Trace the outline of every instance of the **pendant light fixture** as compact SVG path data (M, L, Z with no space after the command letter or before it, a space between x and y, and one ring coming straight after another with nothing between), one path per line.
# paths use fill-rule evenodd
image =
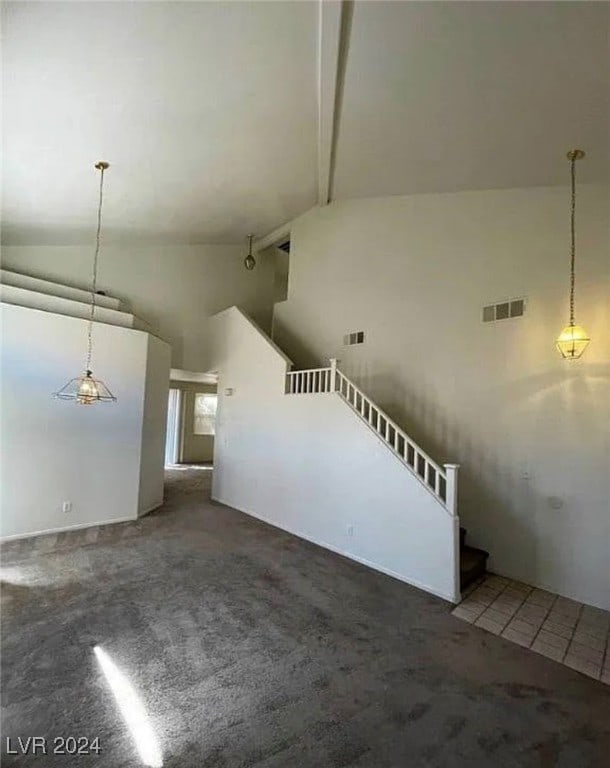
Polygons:
M575 264L576 246L575 225L576 191L575 164L577 160L585 157L584 151L577 149L567 152L567 157L570 161L571 167L571 255L570 282L570 320L569 325L565 327L557 339L556 346L564 358L572 360L580 358L591 340L581 326L575 324L574 298L575 286Z
M248 237L249 248L248 249L248 254L244 260L244 265L246 269L250 271L254 269L256 265L256 261L252 254L252 243L254 235L250 234Z
M100 247L103 197L104 172L109 168L109 163L102 161L95 164L95 168L100 171L100 180L95 253L94 253L91 289L91 299L87 333L87 354L84 374L71 380L53 396L62 400L71 400L83 405L91 405L97 402L114 402L116 398L101 379L94 379L91 369L92 349L92 337L93 325L96 302L97 276L97 270Z

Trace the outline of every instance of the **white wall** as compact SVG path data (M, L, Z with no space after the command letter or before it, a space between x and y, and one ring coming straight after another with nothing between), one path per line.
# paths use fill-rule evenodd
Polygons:
M458 521L422 486L337 394L284 395L287 360L235 307L215 317L219 403L213 477L213 498L450 600L457 598L456 569ZM233 395L226 396L225 389L233 389Z
M138 514L143 515L163 504L164 495L164 474L165 442L166 436L170 362L171 351L168 344L151 335L147 335L147 357L145 377L145 393L143 407L139 493Z
M163 469L163 456L158 456L159 436L155 426L162 425L168 396L159 397L169 378L169 353L163 341L152 340L142 331L95 323L92 372L101 378L118 398L116 403L102 403L89 407L54 399L51 394L83 371L86 348L86 320L5 304L0 308L2 346L0 379L1 383L0 442L2 447L0 504L1 508L0 535L6 537L136 518L139 510L160 501L158 482ZM73 503L69 514L61 511L64 500Z
M207 320L209 316L234 304L242 305L265 328L270 328L275 276L275 256L257 255L257 267L251 272L242 267L247 248L245 240L243 245L227 246L204 245L190 246L121 246L105 242L100 256L98 286L110 295L120 298L133 313L149 323L155 332L172 345L172 367L195 371L209 371L209 338ZM79 287L87 287L90 282L92 246L2 246L2 267Z
M545 188L351 200L312 210L294 222L291 233L291 265L288 300L275 308L274 337L299 365L320 364L329 356L338 356L342 368L438 461L461 463L459 513L471 542L490 550L490 569L610 609L610 324L609 199L607 187L582 185L578 197L577 318L593 339L581 361L564 362L554 348L554 340L568 319L569 239L569 189ZM527 296L525 317L486 325L481 322L481 306L500 299ZM342 346L343 334L357 329L366 332L366 344L349 348Z

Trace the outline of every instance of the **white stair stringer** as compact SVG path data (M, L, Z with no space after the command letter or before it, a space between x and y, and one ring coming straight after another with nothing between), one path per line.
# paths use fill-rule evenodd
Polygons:
M45 279L39 278L5 269L0 269L0 284L33 291L39 294L44 294L85 303L90 303L91 291L66 285ZM119 299L104 295L96 294L96 304L101 307L121 311L121 303Z

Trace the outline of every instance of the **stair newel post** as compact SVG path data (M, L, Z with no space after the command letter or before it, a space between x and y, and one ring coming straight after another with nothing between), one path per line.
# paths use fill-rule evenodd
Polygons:
M337 392L337 364L338 360L335 358L330 358L330 392Z
M446 495L445 504L448 510L453 516L457 516L458 474L459 465L455 464L445 464L446 484Z

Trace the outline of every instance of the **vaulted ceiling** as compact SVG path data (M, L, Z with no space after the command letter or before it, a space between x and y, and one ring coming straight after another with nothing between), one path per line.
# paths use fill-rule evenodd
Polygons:
M112 164L106 176L105 238L147 242L242 242L249 232L263 232L313 206L316 193L316 7L314 3L152 2L6 3L4 27L4 240L41 242L90 242L95 210L98 182L92 165L101 158Z
M337 198L560 184L566 183L565 151L575 145L587 150L587 159L578 170L582 181L608 178L610 122L609 32L610 4L582 2L523 3L519 2L225 2L10 2L3 5L3 243L69 243L90 242L97 194L94 161L110 161L105 212L105 238L130 242L242 242L247 232L266 233L316 204Z
M334 194L338 197L371 196L546 185L568 184L569 173L565 153L574 146L587 150L587 160L579 166L579 180L607 177L610 154L610 3L585 2L508 2L356 2L349 47L338 143Z

